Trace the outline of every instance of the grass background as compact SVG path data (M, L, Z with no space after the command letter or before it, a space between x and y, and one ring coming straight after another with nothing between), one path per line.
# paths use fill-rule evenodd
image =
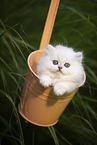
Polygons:
M35 126L27 122L19 115L18 110L18 104L20 100L23 84L25 78L27 66L27 62L26 61L29 54L31 52L38 49L40 42L47 14L49 8L50 0L14 0L1 0L0 3L0 145L51 145L97 145L97 0L61 0L58 11L53 32L50 43L53 44L62 44L76 49L84 52L84 61L83 63L87 77L85 85L81 87L68 106L60 118L58 123L52 127L46 128Z

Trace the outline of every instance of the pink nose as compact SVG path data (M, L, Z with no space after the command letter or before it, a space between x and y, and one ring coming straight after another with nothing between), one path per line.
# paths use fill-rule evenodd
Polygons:
M60 71L61 69L63 68L59 66L58 67Z

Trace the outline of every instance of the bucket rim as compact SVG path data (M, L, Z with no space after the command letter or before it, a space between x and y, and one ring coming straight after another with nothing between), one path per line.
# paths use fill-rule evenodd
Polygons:
M41 50L37 50L30 53L27 60L28 66L31 71L34 75L35 77L39 79L38 75L35 73L31 66L29 61L31 56L32 56L32 54L39 52L43 52L45 50L43 49Z

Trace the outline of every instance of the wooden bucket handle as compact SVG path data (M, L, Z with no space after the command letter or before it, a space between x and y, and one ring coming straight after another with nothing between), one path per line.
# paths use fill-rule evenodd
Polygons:
M43 34L42 35L42 39L41 40L39 49L45 49L47 45L50 41L51 36L54 24L55 19L57 12L60 0L51 0L51 2L47 17L46 22L44 28Z

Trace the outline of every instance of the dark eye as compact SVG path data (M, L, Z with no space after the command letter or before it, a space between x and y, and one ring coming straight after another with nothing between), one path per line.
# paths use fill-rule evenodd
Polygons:
M56 65L58 64L58 61L57 60L53 60L53 64Z
M64 65L67 69L68 67L69 69L70 65L69 63L65 63Z

